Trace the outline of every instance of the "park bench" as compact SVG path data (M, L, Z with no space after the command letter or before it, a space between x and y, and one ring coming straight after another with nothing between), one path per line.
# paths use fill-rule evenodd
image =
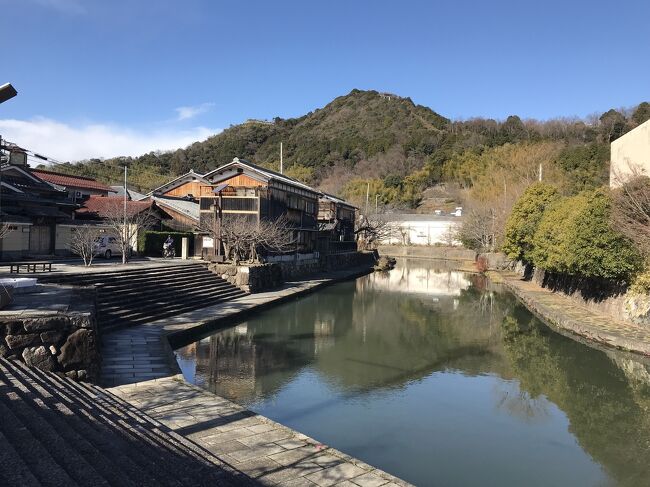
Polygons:
M20 273L22 268L26 268L26 273L33 272L31 273L42 272L52 272L52 262L17 262L8 264L10 267L10 273Z

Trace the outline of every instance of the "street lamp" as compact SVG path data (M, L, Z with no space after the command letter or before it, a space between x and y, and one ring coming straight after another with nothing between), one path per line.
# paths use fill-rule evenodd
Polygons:
M214 241L213 243L215 251L215 261L219 262L223 261L221 254L221 239L222 211L222 192L227 188L228 184L223 182L212 190L213 194L218 195L218 205L215 200L214 209L215 212L214 219L213 235Z
M10 83L7 83L1 86L0 87L0 103L2 103L16 96L17 95L17 91L16 90Z

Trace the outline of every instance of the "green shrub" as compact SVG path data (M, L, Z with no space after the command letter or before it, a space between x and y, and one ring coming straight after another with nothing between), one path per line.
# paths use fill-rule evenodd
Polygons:
M522 260L528 263L532 262L533 238L546 208L559 198L556 188L546 183L537 182L528 187L515 204L506 223L504 241L502 249L511 260Z
M190 232L173 232L151 231L140 232L138 239L138 251L140 255L151 256L162 256L162 252L163 244L170 234L174 240L174 247L177 256L181 256L182 246L182 238L187 237L189 241L189 255L193 255L194 241L194 234Z
M588 193L587 203L580 211L574 223L567 231L569 256L572 260L572 267L579 275L614 280L628 280L642 270L643 262L639 253L630 240L618 231L612 228L611 223L612 200L608 190L600 189Z
M606 190L600 189L559 200L551 204L544 213L533 239L532 262L538 267L551 272L583 276L589 278L599 278L611 280L629 280L642 269L642 259L630 241L619 232L610 227L611 199Z
M586 205L586 199L584 195L579 195L572 197L559 199L549 205L542 217L533 238L533 246L530 255L535 266L550 272L570 274L574 273L571 260L568 255L568 245L567 230L573 226L581 208Z

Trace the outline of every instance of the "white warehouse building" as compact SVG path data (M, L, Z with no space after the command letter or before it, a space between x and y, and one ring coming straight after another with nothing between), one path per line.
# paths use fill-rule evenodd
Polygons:
M460 243L453 238L461 222L461 217L447 215L443 216L427 214L386 214L384 216L391 228L390 235L380 242L384 245L434 245L447 244L459 245Z

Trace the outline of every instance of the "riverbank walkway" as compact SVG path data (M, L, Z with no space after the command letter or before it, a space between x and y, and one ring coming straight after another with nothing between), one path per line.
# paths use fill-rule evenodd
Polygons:
M170 377L111 388L111 393L134 406L175 433L193 442L216 457L235 471L244 473L260 485L298 486L383 487L410 486L406 482L306 436L252 412L234 403L185 382L181 376Z
M500 281L523 302L526 306L554 329L577 336L596 343L644 355L650 356L650 329L591 310L587 306L581 305L570 298L543 288L533 281L523 280L518 274L501 271L497 273L491 272L490 276L496 283Z

